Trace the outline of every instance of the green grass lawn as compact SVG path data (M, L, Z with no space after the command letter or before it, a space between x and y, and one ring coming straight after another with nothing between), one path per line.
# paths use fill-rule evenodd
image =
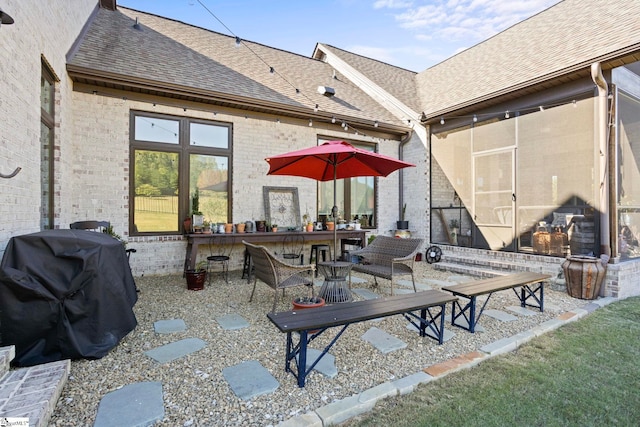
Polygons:
M640 298L636 297L611 304L578 321L535 339L514 352L490 359L471 369L455 373L419 387L411 394L381 402L372 412L345 424L351 426L607 426L640 426Z

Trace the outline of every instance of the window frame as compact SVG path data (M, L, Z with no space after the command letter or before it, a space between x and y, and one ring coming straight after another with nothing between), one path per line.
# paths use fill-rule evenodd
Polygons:
M228 168L227 172L228 176L227 215L228 222L232 222L232 194L233 124L231 123L191 117L185 117L139 110L130 110L130 146L129 231L129 236L168 235L184 234L183 219L189 217L191 206L190 181L190 166L191 154L222 157L227 157ZM178 216L177 231L137 231L135 224L135 164L136 154L138 150L168 153L176 153L178 157ZM136 117L144 117L167 120L177 121L179 125L177 144L172 143L135 140L135 125ZM211 147L191 145L190 140L190 125L193 123L224 127L227 128L227 148Z
M43 204L40 210L40 227L42 230L55 228L55 200L54 196L55 174L54 166L55 152L55 87L57 80L52 70L43 61L41 65L41 86L40 91L41 111L40 124L48 129L48 142L42 141L42 133L40 138L41 154L41 166L44 162L43 153L45 146L48 151L47 168L47 176L41 176L41 201ZM45 80L49 85L49 94L48 111L43 108L42 99ZM48 194L45 202L43 193L46 191Z
M343 203L345 207L344 219L352 217L350 202L351 202L351 182L360 177L349 178L343 179L344 183L343 197L344 197ZM374 205L373 210L374 222L369 226L363 226L362 229L372 230L377 228L378 222L378 177L369 176L364 178L373 178L373 189ZM379 143L371 142L350 140L344 139L347 142L357 147L365 147L372 148L371 152L378 153ZM316 202L316 210L319 221L321 216L320 209L320 203L321 185L330 185L333 189L333 180L322 182L317 181ZM317 138L317 144L320 145L325 142L335 140L335 138L319 136ZM349 208L347 209L346 199L349 201ZM337 199L338 207L341 202ZM347 211L349 215L347 217Z

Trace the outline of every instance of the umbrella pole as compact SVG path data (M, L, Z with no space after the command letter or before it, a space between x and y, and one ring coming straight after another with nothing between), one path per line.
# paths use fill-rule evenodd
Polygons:
M338 262L337 241L337 230L338 226L337 219L337 210L338 212L337 203L337 164L334 164L334 178L333 182L334 186L333 190L334 194L334 205L332 209L332 213L334 224L334 260Z

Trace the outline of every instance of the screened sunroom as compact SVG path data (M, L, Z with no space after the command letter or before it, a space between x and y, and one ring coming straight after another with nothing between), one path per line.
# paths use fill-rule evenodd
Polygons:
M610 235L611 255L626 259L640 256L638 241L640 234L640 67L637 63L612 70L608 77L608 93L603 95L591 79L584 79L513 101L462 115L446 117L431 126L431 242L439 244L563 257L579 254L599 255L608 242L602 242L600 237ZM603 149L599 119L606 115L606 143ZM601 233L601 224L609 224L610 233ZM602 114L602 102L606 102L606 113Z

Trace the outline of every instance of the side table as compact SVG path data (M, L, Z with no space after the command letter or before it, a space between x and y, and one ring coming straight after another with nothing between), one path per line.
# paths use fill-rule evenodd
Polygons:
M348 283L348 275L353 265L351 262L335 261L323 262L318 263L318 270L325 278L324 282L319 292L319 296L323 298L326 303L350 302L353 298Z

